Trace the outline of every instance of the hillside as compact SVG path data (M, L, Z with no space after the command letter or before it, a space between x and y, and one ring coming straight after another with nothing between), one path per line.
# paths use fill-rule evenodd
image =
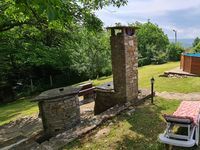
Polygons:
M193 44L194 39L178 39L178 43L179 41L185 49L186 48L192 47L192 42ZM169 38L170 42L174 42L174 39L170 39Z

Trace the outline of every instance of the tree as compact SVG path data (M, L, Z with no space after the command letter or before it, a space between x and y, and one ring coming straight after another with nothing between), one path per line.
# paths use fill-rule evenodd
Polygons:
M200 42L200 38L198 37L197 36L194 40L193 45L192 43L193 47L198 46L196 45Z
M181 53L185 52L184 51L184 48L182 47L180 43L171 43L167 46L167 50L168 60L172 61L176 61L180 60Z
M30 80L28 80L30 77L35 79L39 85L46 86L50 74L58 74L57 81L61 82L54 86L64 86L75 83L104 74L111 73L108 37L106 33L103 29L103 22L95 16L94 11L108 5L113 5L118 7L126 4L127 0L46 0L37 0L33 1L27 0L2 0L0 3L0 74L0 82L9 82L12 86L20 79L23 83L28 85Z
M200 41L193 49L194 52L200 52Z
M165 34L164 33L161 28L157 27L159 26L150 22L142 24L142 23L137 22L134 24L131 25L135 25L139 27L139 31L138 29L136 33L138 40L138 44L139 60L139 64L140 66L145 65L152 63L159 64L157 63L162 63L166 62L167 58L166 52L167 46L169 43L169 41L167 35Z
M110 54L109 37L107 33L105 32L90 32L86 29L83 28L79 30L79 38L76 50L72 52L72 67L77 70L78 70L80 74L84 74L88 76L90 78L95 78L99 76L107 74L111 74L111 65Z
M49 24L49 23L53 21L57 21L63 25L63 27L68 28L75 22L78 23L83 23L87 21L92 21L87 17L93 17L94 15L93 10L101 9L102 7L106 6L111 5L119 7L126 4L128 0L71 0L36 0L32 1L28 0L2 0L0 3L0 32L6 31L18 26L18 27L24 25L34 26L40 29L40 30L44 30ZM95 19L94 20L93 18L92 23L94 23Z

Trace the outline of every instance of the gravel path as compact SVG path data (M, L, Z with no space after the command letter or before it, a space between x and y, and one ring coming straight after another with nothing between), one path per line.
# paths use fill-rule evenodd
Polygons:
M183 100L192 100L196 101L200 100L200 93L186 93L188 94L182 93L167 92L159 92L161 93L157 92L156 91L156 96L157 96L167 99L174 100L172 99Z

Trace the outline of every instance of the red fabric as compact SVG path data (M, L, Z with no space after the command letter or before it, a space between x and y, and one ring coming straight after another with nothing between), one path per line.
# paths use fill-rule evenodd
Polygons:
M182 101L180 105L177 110L173 113L173 116L180 117L187 117L192 118L195 124L199 123L198 122L198 120L200 109L200 101Z
M193 123L194 121L192 117L184 116L178 116L165 114L163 116L164 118L168 117L173 118L184 119L188 119L192 121Z

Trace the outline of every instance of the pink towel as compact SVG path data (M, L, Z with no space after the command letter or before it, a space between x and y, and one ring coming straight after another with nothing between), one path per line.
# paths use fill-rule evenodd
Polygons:
M182 101L180 105L177 110L173 113L173 116L180 117L187 117L192 118L195 124L198 124L198 120L200 109L200 101Z

